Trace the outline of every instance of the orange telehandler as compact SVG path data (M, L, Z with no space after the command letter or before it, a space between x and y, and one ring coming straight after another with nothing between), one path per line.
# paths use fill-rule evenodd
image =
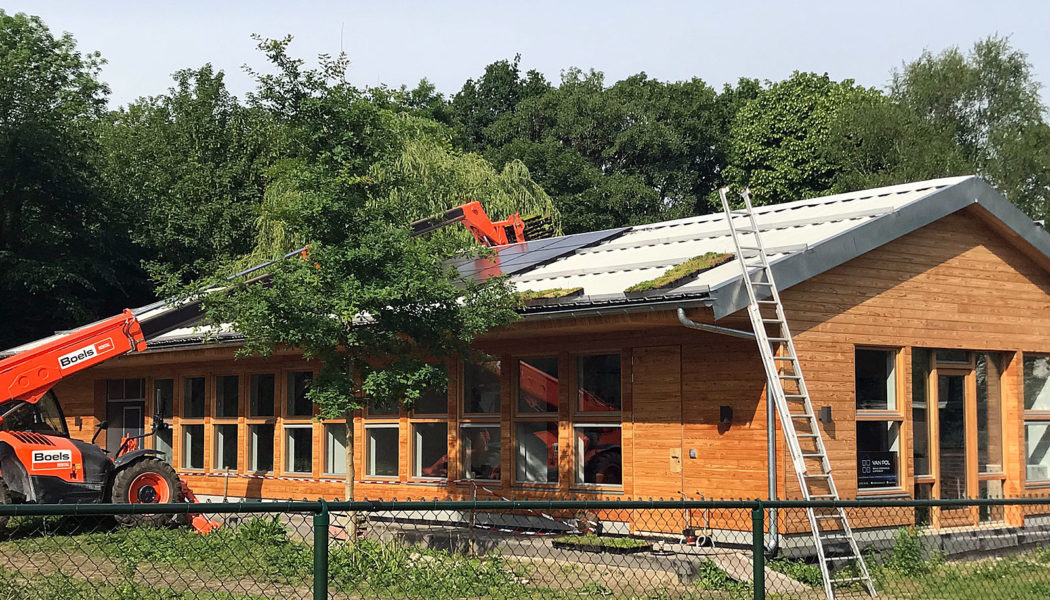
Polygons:
M52 389L62 379L117 356L146 349L146 341L139 321L129 309L121 314L70 332L56 335L40 344L0 361L0 503L173 503L196 500L191 492L159 450L138 449L138 440L152 435L166 426L158 413L154 418L152 431L136 437L125 437L114 457L93 443L107 423L100 422L90 443L70 438L62 409ZM121 522L162 524L173 519L169 513L119 516ZM198 531L205 533L218 526L199 515L191 515L191 522Z

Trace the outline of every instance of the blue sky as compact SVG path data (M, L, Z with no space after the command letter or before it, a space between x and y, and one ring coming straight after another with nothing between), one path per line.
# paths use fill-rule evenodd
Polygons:
M110 1L7 0L4 10L40 15L54 31L73 33L83 50L99 50L109 62L103 73L115 105L168 89L172 71L209 62L226 72L229 86L239 97L253 85L241 65L265 66L249 35L294 36L293 53L308 58L345 49L351 60L351 80L359 84L413 85L426 76L444 93L455 92L467 78L477 76L489 62L521 53L523 67L537 69L556 81L565 67L576 66L604 71L609 82L640 71L667 81L698 77L717 87L744 75L777 81L797 69L828 73L834 78L852 78L865 85L885 86L893 69L927 49L936 51L954 45L965 47L990 34L1009 35L1014 46L1028 53L1040 82L1050 84L1050 1L915 0L778 2L725 1L571 2L523 1L513 2L389 2L165 1L114 2Z

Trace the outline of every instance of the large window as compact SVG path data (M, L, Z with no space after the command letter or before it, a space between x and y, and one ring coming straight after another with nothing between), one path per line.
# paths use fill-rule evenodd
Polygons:
M396 478L399 474L399 427L397 423L391 424L368 424L365 428L366 454L366 477L387 477Z
M1023 360L1024 382L1024 404L1026 463L1027 483L1050 483L1050 356L1033 354L1025 354Z
M307 424L303 425L285 425L285 454L286 460L285 471L289 473L308 474L312 472L313 447L312 442L312 425Z
M225 470L236 471L238 467L238 424L220 424L214 426L214 450L213 469L218 470Z
M274 457L276 426L276 375L272 373L255 373L248 376L249 388L248 415L246 419L249 454L246 467L253 472L265 473L274 471Z
M313 406L307 395L312 375L311 371L297 371L288 373L287 408L286 415L290 417L309 417L313 415Z
M346 422L333 422L324 424L325 442L325 462L324 473L328 475L346 475Z
M583 413L598 412L618 412L621 408L621 362L619 354L598 354L594 355L582 355L577 358L578 376L578 399L577 412Z
M874 490L898 489L900 485L900 426L904 416L898 411L896 376L897 350L857 348L855 352L855 389L857 428L857 481L859 491Z
M261 473L272 472L274 468L274 451L275 425L271 423L259 423L248 426L250 441L250 470Z
M235 418L239 416L239 384L240 378L236 375L220 376L216 378L216 399L215 418Z
M180 417L181 440L182 444L181 459L181 468L191 470L199 470L204 469L205 448L206 378L202 376L193 376L182 378L182 409Z
M238 419L239 415L240 377L235 374L215 377L215 402L214 415L212 419L213 429L213 451L212 470L238 471L239 428Z
M576 356L577 396L573 421L575 484L622 486L621 411L622 402L621 377L621 355L609 353Z
M464 415L459 429L461 478L495 481L501 480L501 430L499 420L502 402L501 385L501 364L497 362L475 364L463 363L463 394L462 403Z
M498 481L501 477L501 451L500 428L498 424L473 423L463 423L460 436L462 452L461 461L464 479L472 479Z
M516 414L514 432L514 481L522 483L554 484L558 482L559 463L558 457L559 366L557 357L520 358L517 362Z
M412 426L412 477L420 479L446 479L448 475L448 422L414 422Z
M977 353L975 363L977 392L976 405L977 412L978 474L996 474L1003 473L1003 437L1001 384L1002 356L996 353Z

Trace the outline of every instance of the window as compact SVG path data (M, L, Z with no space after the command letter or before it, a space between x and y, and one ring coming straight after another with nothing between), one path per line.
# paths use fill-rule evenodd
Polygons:
M238 426L235 424L223 424L216 425L214 429L215 433L213 469L218 470L227 470L236 471L238 467L237 465L238 451Z
M977 413L978 473L982 474L1003 473L1003 437L1001 401L1001 384L1002 356L995 353L977 353L975 366L977 389L976 407Z
M235 418L239 416L239 377L235 375L230 376L219 376L216 380L216 402L215 417L222 418Z
M182 418L204 418L205 414L205 377L188 377L184 379L184 405Z
M287 416L298 417L309 417L313 415L313 406L307 395L309 384L312 378L312 373L308 371L297 371L288 373Z
M894 368L895 352L882 350L873 350L857 349L855 360L856 390L856 407L858 411L865 410L887 411L896 410Z
M273 417L275 414L274 408L275 402L275 374L252 374L250 380L250 410L249 415L253 417Z
M412 406L412 411L414 415L444 415L448 413L448 395L447 386L429 388L423 391L418 399L416 399Z
M399 429L397 424L375 424L365 426L366 446L366 475L370 477L397 477L399 473Z
M500 364L499 361L481 364L464 363L464 412L468 414L499 414L501 403Z
M558 359L554 357L548 358L528 358L519 360L517 410L521 413L558 413L559 396Z
M930 353L927 349L913 348L912 353L912 401L913 459L915 477L925 477L932 476L929 436L929 412L927 388L930 374Z
M462 452L463 478L468 479L489 480L496 481L500 479L500 428L498 424L465 423L461 427L461 442Z
M1025 353L1023 357L1023 376L1026 466L1027 483L1050 483L1050 356Z
M858 488L862 490L869 489L895 488L899 486L897 458L899 454L899 424L895 422L875 421L858 421L857 426L858 464Z
M145 400L145 380L141 378L133 379L115 379L107 380L107 401L124 401Z
M154 384L154 408L153 415L159 414L161 418L166 420L168 427L158 430L153 439L154 448L162 453L167 462L173 463L173 444L171 423L174 407L174 379L155 379Z
M312 425L307 424L303 425L293 425L285 426L285 455L286 459L285 468L286 472L308 474L312 472Z
M204 470L204 424L196 424L194 425L183 425L183 468L189 470Z
M857 486L859 491L872 490L895 489L900 488L900 428L903 416L898 409L896 383L897 350L867 349L857 348L855 352L855 387L857 447Z
M324 424L325 440L325 454L324 473L330 475L346 475L346 422L333 422Z
M578 400L577 411L585 413L594 412L619 411L621 407L621 362L619 354L580 355L577 360L578 372Z
M577 484L600 485L622 485L621 429L619 425L597 424L576 424L574 428L575 438L575 454L576 480Z
M516 461L515 481L525 483L558 483L558 423L554 421L525 421L516 423L515 435Z
M257 472L273 472L274 460L274 443L275 425L268 423L254 424L249 426L250 436L250 451L251 455L250 470Z
M413 437L412 442L412 477L417 478L435 478L445 479L448 475L448 426L446 422L421 422L412 424Z

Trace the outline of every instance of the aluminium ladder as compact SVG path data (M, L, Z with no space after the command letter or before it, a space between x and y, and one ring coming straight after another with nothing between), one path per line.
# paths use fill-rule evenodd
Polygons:
M732 211L726 196L726 188L721 188L719 193L742 273L749 301L747 309L753 328L767 379L767 401L772 397L803 496L806 500L829 501L839 500L830 463L771 269L766 249L762 241L748 190L742 193L744 209ZM835 599L835 586L861 582L871 596L877 596L866 565L842 507L806 507L806 511L813 536L827 597L831 600ZM854 576L834 578L835 567L844 567L852 562L856 564L859 572ZM746 224L740 227L734 223L734 217L746 218ZM766 326L771 326L777 333L770 337ZM775 345L781 348L781 353L774 352Z

